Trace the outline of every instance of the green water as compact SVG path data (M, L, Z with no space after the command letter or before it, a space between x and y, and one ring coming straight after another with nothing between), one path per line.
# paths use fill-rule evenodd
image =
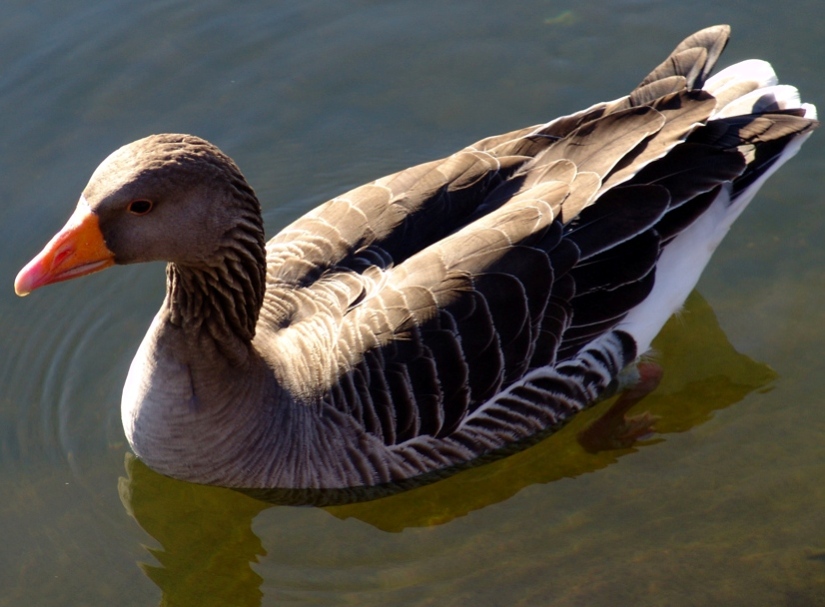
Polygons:
M825 215L821 179L825 163L825 135L817 132L793 161L770 181L718 251L682 317L673 321L655 345L666 375L660 388L630 412L654 418L657 432L645 441L591 454L581 447L580 434L611 407L606 402L541 444L510 458L407 493L369 503L324 509L271 506L227 490L189 485L158 476L129 455L119 423L120 392L129 363L163 295L163 265L119 268L16 298L11 287L16 272L67 219L93 168L116 146L156 131L188 131L212 140L236 159L261 198L269 232L337 193L394 170L449 153L481 137L537 122L627 93L684 35L711 23L730 22L734 35L722 64L755 56L770 59L779 74L825 111L825 53L819 3L590 1L458 2L162 2L9 0L0 6L0 278L0 462L0 606L11 605L548 605L825 605L825 338Z

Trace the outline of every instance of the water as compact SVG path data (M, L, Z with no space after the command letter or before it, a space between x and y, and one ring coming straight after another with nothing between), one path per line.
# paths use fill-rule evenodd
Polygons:
M632 411L656 416L657 435L640 444L589 455L575 436L604 411L604 406L527 452L425 488L368 504L324 509L271 507L229 490L188 485L156 475L128 455L119 420L120 390L131 358L163 295L163 266L122 267L16 299L10 286L16 271L61 227L92 170L114 147L156 131L190 131L214 141L237 160L262 199L269 232L336 193L388 172L445 154L484 136L540 121L628 92L684 35L714 22L732 23L735 35L722 63L758 56L770 59L781 76L822 108L825 100L818 1L802 0L786 11L769 2L524 1L505 8L500 2L179 2L8 0L0 7L0 171L0 274L7 284L0 297L0 605L541 605L825 605L825 427L823 353L825 279L825 215L820 177L825 164L825 138L818 132L791 163L772 179L717 253L687 311L657 343L667 373L660 389Z

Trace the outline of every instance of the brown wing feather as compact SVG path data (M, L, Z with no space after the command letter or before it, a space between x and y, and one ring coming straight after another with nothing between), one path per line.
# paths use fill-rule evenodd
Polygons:
M656 81L666 78L672 75L680 75L686 77L686 85L688 89L701 88L724 50L730 37L730 27L726 25L719 25L706 28L688 37L677 46L665 61L658 66L642 81L637 89Z

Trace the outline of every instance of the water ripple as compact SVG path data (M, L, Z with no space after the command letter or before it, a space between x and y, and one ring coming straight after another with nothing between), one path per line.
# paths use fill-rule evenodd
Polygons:
M1 362L0 375L10 390L6 393L8 414L15 422L15 436L4 439L4 455L23 461L67 461L77 477L81 475L77 459L124 443L119 426L119 404L121 387L131 358L148 323L145 302L130 303L139 307L135 315L124 315L124 309L113 309L111 303L124 289L134 289L134 269L128 268L74 284L55 286L53 292L39 294L26 301L26 324L20 324L6 342L16 356Z

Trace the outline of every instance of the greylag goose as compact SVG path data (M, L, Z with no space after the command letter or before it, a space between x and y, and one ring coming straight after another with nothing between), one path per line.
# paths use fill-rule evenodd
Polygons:
M548 434L603 396L646 350L667 319L681 306L726 232L768 177L795 153L817 124L815 106L801 103L795 87L779 85L769 63L749 59L709 76L730 35L728 26L715 26L688 37L627 96L552 121L481 140L444 159L415 166L357 188L314 209L265 243L259 201L234 162L211 143L187 134L152 135L116 150L95 170L69 222L19 274L14 285L18 295L113 265L167 260L167 295L132 363L123 391L122 420L131 449L154 470L187 481L241 488L339 489L387 486L440 475Z

